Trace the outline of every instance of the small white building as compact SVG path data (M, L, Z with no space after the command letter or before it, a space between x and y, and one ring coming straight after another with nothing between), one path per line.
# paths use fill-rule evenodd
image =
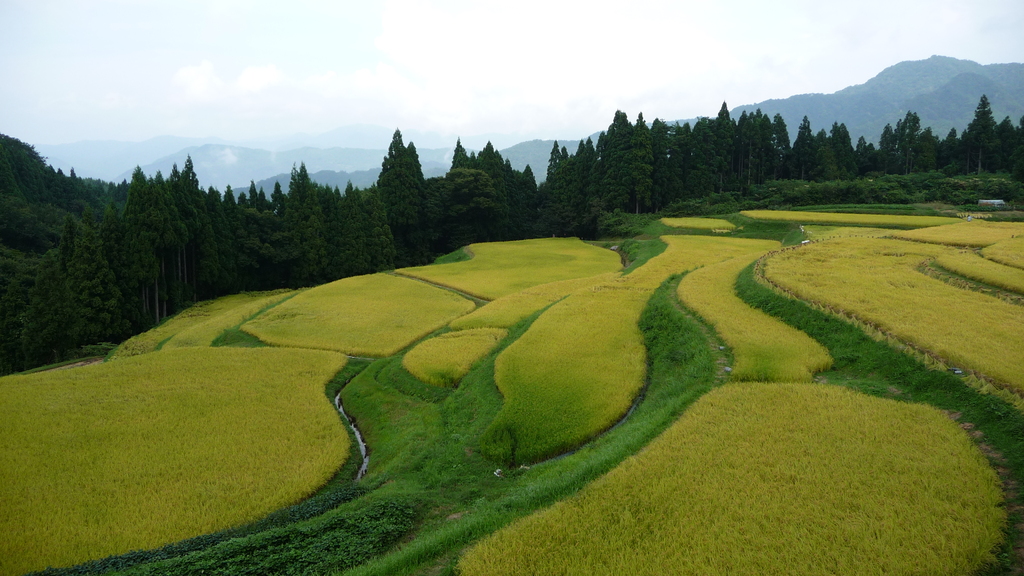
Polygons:
M1000 199L983 199L978 201L978 206L984 206L1005 207L1006 205L1005 201Z

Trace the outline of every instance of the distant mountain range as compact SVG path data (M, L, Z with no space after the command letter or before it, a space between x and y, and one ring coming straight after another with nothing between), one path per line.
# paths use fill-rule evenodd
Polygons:
M911 110L919 115L922 127L932 127L934 133L943 139L952 127L961 132L972 119L981 95L987 95L997 122L1008 115L1016 126L1024 115L1024 63L981 65L972 61L940 56L933 56L925 60L902 62L886 69L863 84L852 86L831 94L805 94L732 108L731 115L736 120L743 111L751 113L758 109L772 117L777 113L782 115L793 139L803 117L807 116L815 133L820 129L829 130L833 122L845 123L854 141L862 135L870 142L877 142L886 123L894 125Z
M174 164L183 166L186 156L191 155L202 186L247 188L251 179L271 191L275 180L287 184L292 166L304 162L314 180L343 188L350 179L355 186L366 187L375 181L394 130L379 126L351 125L317 135L299 134L281 138L231 142L216 138L185 138L162 136L141 142L89 141L58 145L36 145L36 150L54 166L68 172L73 166L79 176L115 181L129 178L136 165L152 176L158 169L166 175ZM998 122L1008 115L1016 125L1024 114L1024 63L981 65L972 61L934 55L926 60L903 62L887 68L866 83L849 87L832 94L805 94L731 108L732 118L759 108L768 115L782 114L793 139L803 116L808 116L814 131L830 128L833 122L845 122L854 140L861 135L876 143L886 122L894 125L909 111L916 111L924 128L930 126L941 139L953 128L962 131L971 120L981 94L987 94ZM553 140L533 140L515 143L515 136L490 133L461 139L467 150L479 150L490 140L517 170L530 165L538 182L544 180ZM415 142L426 176L444 174L449 165L456 137L432 132L402 131L405 143ZM559 144L574 153L578 139L558 139Z

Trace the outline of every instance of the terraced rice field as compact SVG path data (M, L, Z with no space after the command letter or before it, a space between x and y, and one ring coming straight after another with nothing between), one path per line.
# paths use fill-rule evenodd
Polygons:
M810 381L815 372L826 370L831 366L832 360L826 349L806 334L781 322L759 310L752 309L735 295L733 287L740 272L760 256L759 251L692 271L681 280L677 292L680 301L713 326L715 330L733 350L734 362L731 378L737 381L788 381L797 382Z
M294 294L294 291L287 290L260 298L250 298L248 294L225 297L219 300L239 298L237 305L230 307L200 323L189 327L177 333L166 342L162 348L170 349L183 347L202 346L209 346L227 329L237 327L267 307L277 303Z
M944 359L953 365L974 370L999 381L1020 392L1024 392L1024 357L1018 352L1024 349L1024 308L983 294L956 288L918 272L917 268L935 257L956 253L955 249L937 245L896 240L852 238L816 243L780 253L767 261L765 275L771 281L799 297L850 313Z
M934 262L947 270L976 281L1007 290L1024 294L1024 270L1004 265L981 257L973 251L957 251L959 252L942 254Z
M349 455L349 436L324 395L324 385L346 362L344 355L310 350L215 348L185 348L157 352L76 369L0 378L0 542L0 574L11 575L53 566L65 566L132 550L149 548L245 523L304 498L326 482Z
M980 253L986 258L1005 265L1014 267L1024 269L1024 236L1001 241L984 248Z
M550 574L575 575L765 575L971 574L991 559L1006 518L998 477L967 435L942 413L930 407L869 397L843 388L812 384L731 384L708 393L644 450L567 500L506 527L467 550L458 565L463 576Z
M451 332L423 341L404 355L402 365L412 374L425 383L445 387L454 386L468 373L474 363L492 350L508 334L507 330L499 328L477 328L455 332Z
M811 225L805 225L804 229L806 236L809 240L816 241L842 237L883 237L893 234L893 229L860 226L845 227L839 226Z
M667 226L678 228L704 230L715 230L730 231L736 228L735 224L727 220L722 219L689 217L690 218L661 218L660 221Z
M615 252L590 245L574 238L544 238L520 241L471 244L468 250L474 255L471 260L454 263L399 269L397 273L449 287L485 300L491 300L542 284L576 278L582 278L619 270L621 266L620 256Z
M891 233L894 238L947 245L980 248L1024 234L1024 223L1008 222L989 222L982 220L975 220L970 222L962 222L948 226L928 228L908 231L898 231Z
M351 356L383 357L393 355L414 342L475 308L474 303L449 291L411 279L385 274L376 274L347 278L313 288L294 297L243 325L240 329L272 345L340 351Z
M498 356L495 366L495 381L505 400L502 408L481 439L481 451L496 461L527 463L542 460L578 446L608 427L626 413L644 383L646 355L637 322L650 295L669 276L745 253L761 253L779 244L774 241L755 240L702 236L663 237L668 246L665 251L628 275L575 292L545 311L533 324L527 332Z
M168 346L179 334L183 335L174 346L208 346L223 330L234 326L273 302L287 297L292 291L245 293L223 297L198 303L174 316L153 329L128 339L118 347L114 355L120 358L138 355L154 351L163 343Z
M578 290L610 281L619 275L616 273L608 273L595 276L559 281L539 285L498 298L470 313L454 320L448 325L454 330L489 327L496 328L508 328L534 313Z
M947 217L870 214L840 213L793 211L748 210L740 213L746 216L760 220L770 220L817 224L858 225L882 227L917 228L960 223L960 219Z

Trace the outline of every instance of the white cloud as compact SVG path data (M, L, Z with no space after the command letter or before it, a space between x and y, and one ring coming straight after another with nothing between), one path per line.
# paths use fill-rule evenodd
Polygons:
M183 88L186 100L205 101L213 100L222 96L224 84L214 71L213 65L209 60L204 60L197 66L186 66L181 68L174 74L173 83Z
M272 64L260 67L252 66L245 68L236 80L235 85L240 91L248 93L261 91L268 87L276 85L282 82L283 78L282 72L275 65Z

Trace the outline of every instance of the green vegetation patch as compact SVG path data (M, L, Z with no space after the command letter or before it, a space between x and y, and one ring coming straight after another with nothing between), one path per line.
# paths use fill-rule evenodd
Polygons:
M454 263L399 269L397 273L418 278L449 287L486 300L490 300L544 283L591 276L621 269L620 257L614 252L596 247L574 238L543 238L519 241L473 244L468 247L474 256L472 260Z
M458 565L462 575L541 574L759 574L795 571L805 575L901 573L968 574L993 560L992 552L1002 538L1005 517L998 477L964 431L936 408L869 397L847 389L813 384L731 384L713 391L694 404L679 421L636 456L569 499L496 533L468 551Z
M341 354L308 350L212 348L186 348L158 352L81 368L0 379L0 544L2 574L18 574L51 566L64 566L138 549L148 548L252 521L306 497L330 479L349 454L349 438L323 391L326 383L346 362Z

